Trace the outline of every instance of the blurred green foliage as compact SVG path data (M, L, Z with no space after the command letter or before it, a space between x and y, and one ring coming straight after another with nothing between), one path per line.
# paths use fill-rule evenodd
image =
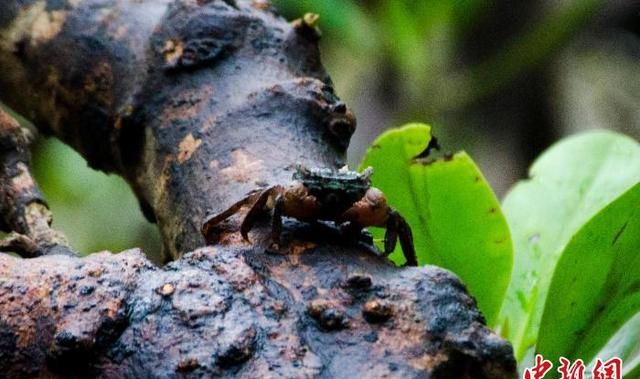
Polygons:
M569 40L603 4L602 0L577 0L547 4L543 16L522 20L523 30L512 36L497 35L496 40L504 39L502 48L478 61L469 64L462 49L477 24L492 11L497 1L475 0L446 1L442 0L370 0L366 1L344 0L273 0L274 5L289 19L296 18L307 12L320 14L320 27L327 37L322 50L330 56L325 61L339 87L353 81L344 76L353 77L357 71L366 71L368 67L389 66L395 74L393 80L399 83L402 107L399 112L405 117L417 114L430 119L442 112L461 107L494 93L543 60Z
M54 216L53 226L64 232L69 239L74 249L84 254L104 250L117 252L134 247L140 247L151 257L159 257L160 249L159 235L156 227L145 220L130 188L119 176L107 175L89 168L83 158L69 147L54 139L40 140L34 150L34 174L46 197Z

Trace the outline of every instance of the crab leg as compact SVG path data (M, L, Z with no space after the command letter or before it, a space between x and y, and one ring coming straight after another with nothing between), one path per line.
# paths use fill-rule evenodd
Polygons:
M248 237L248 233L253 227L258 219L259 215L264 211L266 205L269 198L280 186L273 186L264 190L258 197L255 203L254 203L242 222L240 229L241 234L246 241L250 241Z
M393 210L397 219L400 242L401 247L406 260L406 265L411 266L418 266L418 262L413 240L412 230L404 218L400 214Z
M280 240L282 229L282 215L284 204L284 198L282 194L279 194L276 198L274 204L272 220L272 239L274 244L278 246L280 245Z
M391 211L386 224L385 228L384 247L384 251L383 253L385 257L391 254L394 250L397 243L399 229L398 220L398 213L394 211Z
M408 266L417 266L418 264L417 258L413 242L413 238L411 228L403 217L395 210L391 208L387 225L387 229L385 235L385 249L384 254L389 255L394 250L398 237L400 238L400 244Z
M251 191L247 196L233 204L227 209L217 214L212 215L207 218L201 227L201 231L207 243L211 244L215 242L214 234L214 227L223 221L239 211L242 207L254 201L261 192L257 191Z

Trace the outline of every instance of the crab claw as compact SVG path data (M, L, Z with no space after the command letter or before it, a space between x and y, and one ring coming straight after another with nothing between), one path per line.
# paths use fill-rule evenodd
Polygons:
M264 212L267 202L269 198L279 187L277 186L273 186L266 189L260 193L257 199L248 212L245 217L241 225L240 230L241 234L245 241L250 242L248 234L255 224L259 217L262 212Z
M201 232L207 243L212 245L216 240L216 236L215 227L222 222L236 213L244 206L254 201L261 192L255 190L250 192L243 198L238 201L222 212L215 214L208 215L203 223L201 227Z
M397 243L398 233L398 228L396 223L394 219L390 218L388 223L386 229L384 240L384 251L383 253L385 257L391 254L394 250Z

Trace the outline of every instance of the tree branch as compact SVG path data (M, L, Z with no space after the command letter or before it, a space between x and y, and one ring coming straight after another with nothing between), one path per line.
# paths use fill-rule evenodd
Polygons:
M52 217L47 205L30 171L29 153L27 148L30 140L29 132L21 127L13 118L0 108L0 230L11 231L10 235L0 242L0 251L18 253L23 257L28 258L51 254L61 254L76 255L69 249L67 239L59 232L50 227Z
M270 252L267 223L257 226L248 244L238 234L238 216L222 226L218 245L207 248L199 229L208 211L222 211L259 185L288 184L295 163L313 167L341 167L356 119L336 95L320 62L313 16L289 24L275 14L266 1L20 0L0 3L0 68L0 98L29 118L43 131L54 134L78 150L93 167L123 176L132 186L148 219L158 222L163 238L167 260L183 257L158 270L136 251L116 255L95 254L85 258L45 257L25 262L8 256L0 256L0 277L10 278L0 285L0 354L5 371L15 376L192 377L412 377L511 378L516 374L511 347L487 329L474 303L455 276L437 268L399 269L373 253L373 248L344 238L332 227L286 222L281 249Z

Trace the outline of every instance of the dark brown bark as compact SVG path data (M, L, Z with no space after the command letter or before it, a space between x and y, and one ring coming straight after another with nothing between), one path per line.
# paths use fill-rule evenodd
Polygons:
M267 225L260 225L251 236L253 243L244 243L237 233L237 217L222 227L219 244L205 248L199 229L207 210L220 211L260 184L287 184L296 162L312 167L340 167L356 121L336 96L320 62L312 16L288 25L263 1L26 0L0 3L0 99L33 121L40 130L56 135L79 151L92 167L123 176L131 184L148 218L157 222L162 232L167 260L180 258L161 269L154 267L138 251L76 258L55 255L26 260L0 255L0 371L11 377L208 377L212 375L235 377L429 377L514 378L515 364L510 345L488 330L473 301L453 275L437 268L399 269L373 253L371 247L345 239L331 226L308 226L292 221L286 223L283 248L270 252Z

